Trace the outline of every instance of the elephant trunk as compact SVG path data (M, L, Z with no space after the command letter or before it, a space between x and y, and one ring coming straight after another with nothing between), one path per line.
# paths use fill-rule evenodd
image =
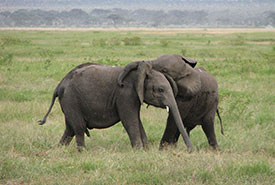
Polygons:
M186 145L188 150L188 152L192 152L193 151L193 147L190 140L189 136L188 136L181 118L177 105L175 99L174 99L172 103L170 103L172 104L167 106L169 107L172 114L175 122L180 132L180 134L181 134Z

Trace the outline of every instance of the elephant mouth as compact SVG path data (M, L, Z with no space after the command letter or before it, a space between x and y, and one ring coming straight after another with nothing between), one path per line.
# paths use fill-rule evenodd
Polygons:
M162 103L161 100L157 100L156 102L156 99L153 99L149 100L145 100L144 102L147 104L149 105L147 106L151 105L155 107L161 108L164 109L167 107L168 107L168 106Z
M150 105L164 109L168 106L164 104L166 103L163 103L163 98L160 96L159 95L157 92L156 88L153 84L152 89L149 93L148 96L150 97L144 98L147 100L144 100L146 104L147 103L149 105Z

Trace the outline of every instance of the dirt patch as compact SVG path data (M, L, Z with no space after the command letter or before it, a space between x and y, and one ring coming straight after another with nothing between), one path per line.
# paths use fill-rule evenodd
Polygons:
M259 44L264 45L275 44L275 41L247 41L247 43L252 44Z

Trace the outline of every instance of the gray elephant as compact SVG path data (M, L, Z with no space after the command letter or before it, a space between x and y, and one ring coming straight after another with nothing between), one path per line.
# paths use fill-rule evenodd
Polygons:
M207 137L209 143L215 150L218 146L214 129L214 125L215 113L217 112L220 122L222 135L223 133L223 129L221 120L218 109L218 87L217 82L213 76L200 67L194 68L197 62L195 60L177 55L163 55L155 60L147 61L154 69L161 72L167 76L169 76L175 80L178 88L178 93L176 97L177 104L181 115L181 117L187 132L190 136L190 131L198 125L201 125L203 130ZM179 131L175 124L173 116L169 114L165 131L160 143L160 150L166 145L172 144L172 145L177 143L179 136ZM128 64L118 78L118 84L123 86L123 80L130 71L136 69L139 62L133 62Z
M143 102L157 107L170 109L170 114L182 135L189 151L192 151L192 145L184 128L174 96L178 91L177 86L172 78L166 77L161 73L152 69L151 63L139 62L137 68L128 73L127 77L125 78L123 87L119 87L117 83L117 78L124 68L90 63L81 64L70 71L57 86L53 94L52 101L49 109L43 119L39 121L40 125L44 124L54 104L56 97L59 97L61 108L65 116L66 129L60 141L61 145L68 145L74 136L76 136L76 143L79 151L85 148L84 137L84 132L88 136L90 136L88 129L96 128L100 129L109 127L121 121L128 134L133 148L146 148L147 142L147 137L140 119L140 107Z

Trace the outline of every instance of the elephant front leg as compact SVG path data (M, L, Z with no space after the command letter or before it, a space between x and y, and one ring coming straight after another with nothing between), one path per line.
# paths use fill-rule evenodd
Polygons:
M144 129L141 121L139 121L139 127L142 141L143 145L143 146L145 150L148 149L148 141L145 130Z
M127 120L121 120L124 127L127 132L128 135L131 142L131 144L134 149L138 149L143 148L143 143L141 137L139 122L138 120L134 120L130 121L131 120L125 121Z
M122 123L128 135L131 142L132 147L135 149L146 148L147 143L148 143L146 134L141 122L140 117L140 107L141 109L140 101L137 97L135 92L130 91L132 92L127 91L127 88L121 92L120 97L117 98L116 104L117 112Z
M118 109L118 113L121 121L128 135L131 142L132 147L137 149L142 148L144 147L144 143L147 143L147 138L144 130L141 124L140 117L139 118L140 113L140 109L139 102L134 100L130 98L126 101L122 101L117 104L119 104Z
M176 125L172 115L171 116L170 112L167 120L166 128L160 143L160 150L164 148L165 146L170 145L175 145L177 143L180 133Z

